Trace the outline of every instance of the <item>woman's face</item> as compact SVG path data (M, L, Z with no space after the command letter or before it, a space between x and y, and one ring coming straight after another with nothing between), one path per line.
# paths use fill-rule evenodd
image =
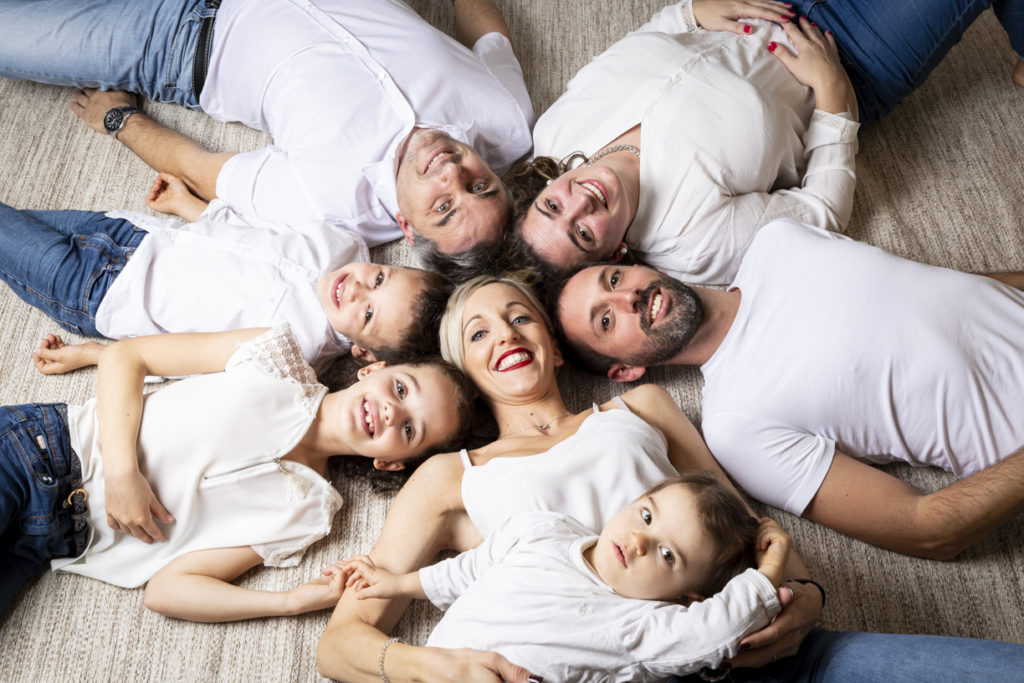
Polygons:
M404 460L418 455L450 440L458 428L456 401L439 401L439 397L452 395L455 387L441 369L428 365L419 366L374 364L361 369L359 381L342 391L340 404L335 414L346 442L354 453L387 462Z
M515 404L525 404L544 395L555 387L555 368L562 364L562 358L540 314L515 287L499 283L493 283L479 289L468 298L463 310L462 337L465 369L486 399L492 402Z
M530 207L521 226L522 236L542 259L550 264L566 268L594 261L612 258L618 251L627 229L635 216L634 202L619 175L610 167L598 164L590 167L583 166L565 173L551 183L539 194Z

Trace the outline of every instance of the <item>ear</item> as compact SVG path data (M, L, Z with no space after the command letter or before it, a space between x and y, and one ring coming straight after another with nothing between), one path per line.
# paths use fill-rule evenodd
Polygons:
M405 469L405 463L400 461L386 461L379 458L374 458L373 463L373 467L378 470L387 471L400 471Z
M365 362L370 363L379 362L373 351L369 350L357 345L353 344L351 350L351 355L356 359Z
M617 382L629 382L638 380L644 375L646 368L644 367L630 366L620 363L612 365L607 374L610 379Z
M564 359L558 343L557 342L553 344L554 357L554 361L555 367L561 367L564 363Z
M412 227L401 212L397 212L395 217L399 227L405 237L406 242L411 245L414 244L415 238L415 234Z
M385 367L386 363L385 361L378 361L362 367L358 370L357 375L358 379L362 380L370 374Z
M628 246L625 242L621 242L614 250L608 260L613 263L618 263L625 257L628 252Z

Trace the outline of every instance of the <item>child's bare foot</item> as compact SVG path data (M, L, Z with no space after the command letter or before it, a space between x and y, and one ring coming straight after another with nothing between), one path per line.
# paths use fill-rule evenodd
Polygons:
M32 355L32 359L38 371L44 374L63 374L84 367L96 364L104 345L96 342L86 342L74 345L66 345L59 335L50 334L42 339L38 348Z
M1024 87L1024 61L1018 60L1012 71L1012 78L1016 85Z

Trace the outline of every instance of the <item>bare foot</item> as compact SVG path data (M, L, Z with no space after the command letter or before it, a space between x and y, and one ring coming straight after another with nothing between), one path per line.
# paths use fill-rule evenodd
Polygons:
M38 348L32 355L32 359L38 371L44 374L61 374L97 363L101 352L105 346L96 342L86 342L74 345L66 345L59 335L50 334L42 339Z
M1018 60L1012 71L1012 78L1016 85L1024 87L1024 61Z

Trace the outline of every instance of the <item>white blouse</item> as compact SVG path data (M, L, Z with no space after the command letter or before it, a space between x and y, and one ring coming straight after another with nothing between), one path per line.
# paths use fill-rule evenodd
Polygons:
M287 324L283 324L240 346L222 372L190 377L146 396L137 449L140 469L164 507L176 518L174 524L161 525L167 540L150 545L110 528L106 521L104 484L95 398L82 406L68 406L71 443L81 461L92 532L91 544L80 558L55 560L52 568L84 575L124 587L137 587L179 555L198 550L251 545L268 566L294 566L309 545L329 533L332 519L343 501L329 482L305 465L281 459L293 449L307 431L327 390L318 384Z
M854 163L859 125L846 116L814 110L811 90L801 85L765 47L771 41L789 45L784 30L769 22L754 19L752 35L702 31L693 22L689 1L664 8L641 28L623 38L582 69L569 83L566 91L538 121L534 130L535 154L563 158L578 150L591 156L628 130L641 123L640 195L638 212L624 239L638 257L678 279L699 283L730 283L736 272L741 257L757 229L774 218L790 217L830 230L843 230L850 216L855 184Z

